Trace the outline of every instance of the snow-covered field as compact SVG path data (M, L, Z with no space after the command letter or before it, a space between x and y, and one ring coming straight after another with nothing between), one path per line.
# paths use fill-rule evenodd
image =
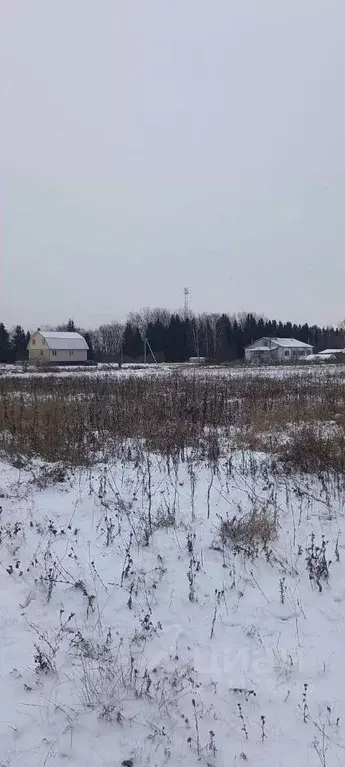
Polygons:
M298 376L317 377L323 376L327 378L335 376L345 380L345 365L340 363L332 364L305 364L294 365L290 364L254 366L250 367L241 364L225 365L200 365L184 363L134 364L124 364L120 370L117 364L99 364L93 367L73 366L65 366L58 368L39 369L32 365L23 368L22 364L0 364L0 377L26 377L43 378L51 376L64 378L82 376L94 378L101 377L112 377L116 380L126 377L139 377L166 376L178 373L189 376L218 376L235 378L250 377L260 377L270 379L284 379Z
M342 475L301 476L278 469L267 454L225 450L217 465L193 460L171 462L150 453L143 462L132 449L126 457L71 472L35 460L18 469L3 461L0 466L0 644L0 767L117 767L197 765L228 767L247 764L253 767L338 767L345 764L345 669L343 649L345 631L344 484ZM240 529L232 518L245 519Z

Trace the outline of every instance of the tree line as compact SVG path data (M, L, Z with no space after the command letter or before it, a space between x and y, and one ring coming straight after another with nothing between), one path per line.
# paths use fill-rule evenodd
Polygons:
M315 352L328 348L345 348L345 327L320 327L316 325L284 323L250 314L231 315L225 314L203 314L197 315L168 312L164 309L146 309L139 313L131 313L125 323L114 322L102 325L96 329L85 330L77 327L71 318L67 323L46 330L77 330L85 337L90 349L89 358L99 362L154 360L172 362L185 362L191 357L204 357L213 362L229 362L243 359L245 347L262 336L277 337L292 337L312 345ZM27 359L27 344L31 334L19 325L10 331L0 322L0 362L15 362Z
M0 362L13 362L23 360L25 360L27 355L26 349L30 337L30 333L25 331L20 325L17 325L10 333L6 328L4 324L0 322Z

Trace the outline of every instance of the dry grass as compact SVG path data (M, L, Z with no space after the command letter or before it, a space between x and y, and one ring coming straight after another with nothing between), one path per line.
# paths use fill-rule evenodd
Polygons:
M244 552L247 554L251 552L253 554L257 553L257 547L267 548L268 544L272 542L277 536L277 521L270 511L265 508L256 511L254 510L240 517L235 517L228 519L222 521L220 530L221 540L223 544L232 544L236 549Z
M307 473L315 473L326 472L345 473L345 437L343 429L334 429L327 436L323 434L321 430L311 426L304 428L291 439L280 452L280 460L288 467L292 469Z
M261 444L262 434L282 434L289 424L308 425L337 419L339 430L343 430L345 422L345 386L341 374L333 375L315 371L312 375L295 376L284 380L259 378L250 376L236 377L207 374L194 377L177 373L170 376L151 376L120 378L79 375L63 378L56 376L6 377L0 378L0 448L11 458L39 456L48 461L60 461L68 465L86 465L96 460L100 453L121 453L130 439L137 449L143 444L151 451L173 457L183 456L187 449L193 448L203 460L215 464L220 458L220 435L225 442L234 446L249 439L251 447ZM320 461L327 452L320 449ZM290 463L294 462L290 449ZM288 461L288 453L282 458Z

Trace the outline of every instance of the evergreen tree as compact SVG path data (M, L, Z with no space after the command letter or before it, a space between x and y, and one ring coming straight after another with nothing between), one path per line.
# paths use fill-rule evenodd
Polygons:
M162 322L158 319L148 323L146 334L147 338L155 356L155 357L165 361L166 358L166 329Z
M204 356L206 356L208 360L214 359L215 355L213 347L213 338L211 322L207 319L204 329L205 337L205 343Z
M136 360L143 355L144 344L138 327L133 327L132 324L127 322L124 332L123 341L123 352L124 356Z
M91 336L89 332L85 332L83 335L85 340L88 345L89 349L88 348L88 353L87 355L88 359L93 360L94 358L94 353L93 349Z
M76 332L77 330L73 319L69 318L67 323L64 323L57 326L55 328L56 331L67 332ZM52 330L54 328L48 328Z
M232 359L231 344L231 324L228 315L222 314L219 318L217 322L217 335L218 343L217 341L216 359L218 362L225 361L229 361Z
M189 321L182 320L178 314L171 315L171 317L169 325L166 330L166 357L167 361L172 362L186 361L191 355L188 356L188 346L187 335L190 327L186 323Z
M27 355L26 349L27 345L27 337L25 332L21 326L17 325L14 330L11 339L12 356L14 361L25 360Z
M0 362L5 363L10 361L11 355L10 339L9 334L3 323L0 323Z

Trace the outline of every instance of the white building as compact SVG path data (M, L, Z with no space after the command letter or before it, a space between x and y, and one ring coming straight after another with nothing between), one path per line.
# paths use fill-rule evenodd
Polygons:
M345 349L326 349L324 350L319 352L318 356L323 357L329 357L331 356L335 358L344 357L345 355Z
M313 352L313 346L299 341L293 338L277 338L263 337L245 348L245 360L252 363L285 362L305 357Z
M316 354L307 355L306 360L308 362L327 362L336 361L341 362L345 361L345 349L326 349Z
M88 346L84 338L78 332L43 331L38 329L31 337L27 347L29 356L29 361L34 361L44 363L53 363L70 364L86 362L87 358Z

